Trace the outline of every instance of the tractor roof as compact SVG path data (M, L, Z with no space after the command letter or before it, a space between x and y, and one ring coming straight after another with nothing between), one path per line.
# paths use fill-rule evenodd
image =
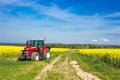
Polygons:
M31 39L33 40L29 40L32 41L44 41L46 39Z

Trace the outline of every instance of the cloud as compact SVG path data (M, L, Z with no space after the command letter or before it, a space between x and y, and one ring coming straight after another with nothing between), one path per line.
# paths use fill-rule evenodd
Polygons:
M71 14L70 14L68 10L63 10L56 6L57 5L53 5L48 7L43 6L39 6L42 8L41 11L39 7L37 7L39 11L40 10L41 13L48 16L58 19L63 20L65 20L71 17L73 15Z
M120 26L116 26L116 28L112 29L111 32L112 33L120 34Z
M20 1L18 0L0 0L0 3L5 5L14 3Z
M96 39L91 40L94 42L98 42L98 40Z
M100 38L96 39L93 39L92 42L103 43L104 42L105 43L109 41L107 38Z
M108 39L104 38L99 38L100 40L104 42L108 42Z
M109 17L120 17L120 12L117 12L104 16L108 18Z

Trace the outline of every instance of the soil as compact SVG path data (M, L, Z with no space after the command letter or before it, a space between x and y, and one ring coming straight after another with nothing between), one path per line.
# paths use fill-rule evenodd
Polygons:
M84 80L102 80L100 79L96 76L87 72L84 72L77 63L77 61L71 61L70 64L75 70L78 76L82 78Z

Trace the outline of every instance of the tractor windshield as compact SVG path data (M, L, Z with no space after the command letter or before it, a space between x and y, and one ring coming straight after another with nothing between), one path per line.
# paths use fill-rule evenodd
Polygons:
M27 41L26 44L28 46L34 46L39 47L37 46L41 47L44 46L44 40L29 40L31 41Z
M33 40L29 40L31 41L27 40L26 45L27 46L35 46L35 41Z
M37 40L37 46L41 47L44 46L44 41L43 40L39 40L38 42Z
M35 46L35 41L33 40L30 41L30 46Z

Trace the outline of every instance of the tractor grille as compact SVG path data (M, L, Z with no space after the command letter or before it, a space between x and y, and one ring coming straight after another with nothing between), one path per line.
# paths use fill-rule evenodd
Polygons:
M24 50L23 53L27 54L28 52L28 50Z
M31 56L30 54L23 54L24 59L28 60L32 57Z

